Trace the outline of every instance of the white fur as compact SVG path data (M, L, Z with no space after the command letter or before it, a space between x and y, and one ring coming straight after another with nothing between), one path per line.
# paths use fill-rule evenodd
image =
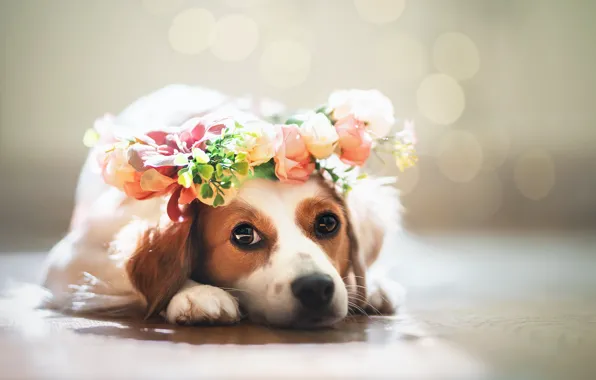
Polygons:
M246 307L250 317L256 320L279 325L290 324L296 317L300 307L299 301L292 295L291 284L297 277L313 273L320 273L330 275L334 282L335 292L331 303L335 320L343 319L348 311L348 302L347 291L341 278L327 255L318 244L306 236L296 223L296 209L303 200L314 197L319 193L320 189L314 180L300 186L265 180L254 180L245 184L239 195L241 199L271 219L277 231L277 248L271 255L269 264L257 269L246 278L240 279L234 287L243 290L238 294L242 303Z
M237 300L229 293L222 289L207 285L202 285L190 280L188 280L181 290L173 297L168 306L165 315L166 320L173 324L216 323L233 323L240 320L240 313Z
M93 168L93 160L90 156L82 170L77 190L74 218L71 230L49 253L43 285L52 293L48 306L70 312L117 313L142 310L146 301L133 287L124 269L131 247L116 246L112 243L124 227L137 218L149 224L157 224L164 213L159 199L138 201L128 198L121 192L104 184ZM240 192L240 198L270 217L279 233L279 246L271 259L271 265L258 269L249 276L238 281L235 287L245 291L233 293L253 317L269 323L285 323L293 319L297 306L289 285L296 276L315 271L332 275L336 290L332 303L338 320L347 314L348 292L342 280L321 248L305 236L294 221L296 205L302 200L314 196L318 189L314 183L296 186L255 179L248 183ZM130 126L131 131L139 131L158 125L175 125L189 117L214 108L229 107L228 98L214 91L184 86L170 86L137 100L117 118L118 124ZM362 255L367 256L376 239L371 227L376 228L384 234L398 222L398 199L395 190L379 181L363 180L355 187L347 201ZM223 290L189 281L171 301L164 315L170 323L217 322L230 323L239 319L238 303L231 294ZM370 296L377 309L391 310L398 306L384 286L376 286ZM281 293L273 290L281 283Z

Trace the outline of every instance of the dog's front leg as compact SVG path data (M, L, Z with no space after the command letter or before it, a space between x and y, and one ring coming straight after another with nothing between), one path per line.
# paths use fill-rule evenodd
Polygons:
M186 325L197 324L231 324L239 321L241 317L237 300L229 293L222 289L208 285L204 285L188 280L182 288L171 300L168 305L164 316L169 323Z
M367 279L367 303L364 309L371 315L395 315L403 304L405 299L405 289L398 283L385 276L380 275L368 274Z

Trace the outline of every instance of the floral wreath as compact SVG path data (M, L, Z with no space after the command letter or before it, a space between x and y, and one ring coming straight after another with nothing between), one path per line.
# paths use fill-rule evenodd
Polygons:
M393 106L388 98L376 90L344 90L332 93L325 105L314 110L293 115L285 120L265 120L248 117L234 117L218 112L210 112L192 118L179 127L164 127L142 134L127 136L118 135L114 118L107 116L97 121L94 127L85 134L84 145L95 147L103 181L139 200L170 194L167 208L168 216L175 221L184 219L180 207L196 200L213 207L225 206L234 198L243 182L250 178L265 178L290 183L304 183L314 172L318 172L333 182L341 192L350 192L353 183L366 175L351 176L352 169L365 165L372 152L391 152L397 165L402 171L418 162L414 146L416 142L413 123L405 120L402 131L389 135L395 122ZM332 163L338 159L347 167L342 169Z

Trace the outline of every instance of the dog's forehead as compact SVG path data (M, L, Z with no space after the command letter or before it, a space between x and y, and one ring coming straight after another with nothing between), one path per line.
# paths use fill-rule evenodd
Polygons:
M318 180L312 179L301 184L289 184L276 181L261 179L255 179L245 183L239 193L239 199L254 208L265 214L271 215L272 212L278 213L283 210L289 213L293 213L301 202L308 199L326 194L325 189Z

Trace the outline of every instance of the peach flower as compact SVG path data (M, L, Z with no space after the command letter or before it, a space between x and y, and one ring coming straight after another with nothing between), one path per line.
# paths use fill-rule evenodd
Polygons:
M169 168L150 168L142 172L136 170L129 160L131 148L137 144L130 145L125 142L121 142L114 145L111 151L100 153L98 157L98 163L100 167L102 176L105 182L125 192L127 195L136 199L143 199L154 196L164 194L171 189L176 182L171 176L173 169Z
M281 181L291 183L300 183L307 180L315 169L315 165L304 141L299 132L299 127L296 125L282 125L278 133L277 138L276 153L274 158L275 164L275 174Z
M338 135L336 130L326 115L319 113L311 113L300 127L300 133L303 138L310 153L317 159L324 159L329 157L333 152L336 146L338 139Z
M257 166L269 161L275 155L276 129L271 123L259 121L249 121L244 124L242 131L243 135L243 140L236 148L236 153L242 152L246 154L247 160L252 167Z
M98 164L101 170L102 177L106 183L119 189L124 189L125 183L134 181L136 171L133 166L129 164L128 157L128 144L124 143L116 143L112 148L112 150L107 152L99 150L98 155Z
M345 163L351 165L360 166L364 165L370 154L372 145L372 138L366 130L364 123L350 115L337 121L335 125L339 137L340 159Z

